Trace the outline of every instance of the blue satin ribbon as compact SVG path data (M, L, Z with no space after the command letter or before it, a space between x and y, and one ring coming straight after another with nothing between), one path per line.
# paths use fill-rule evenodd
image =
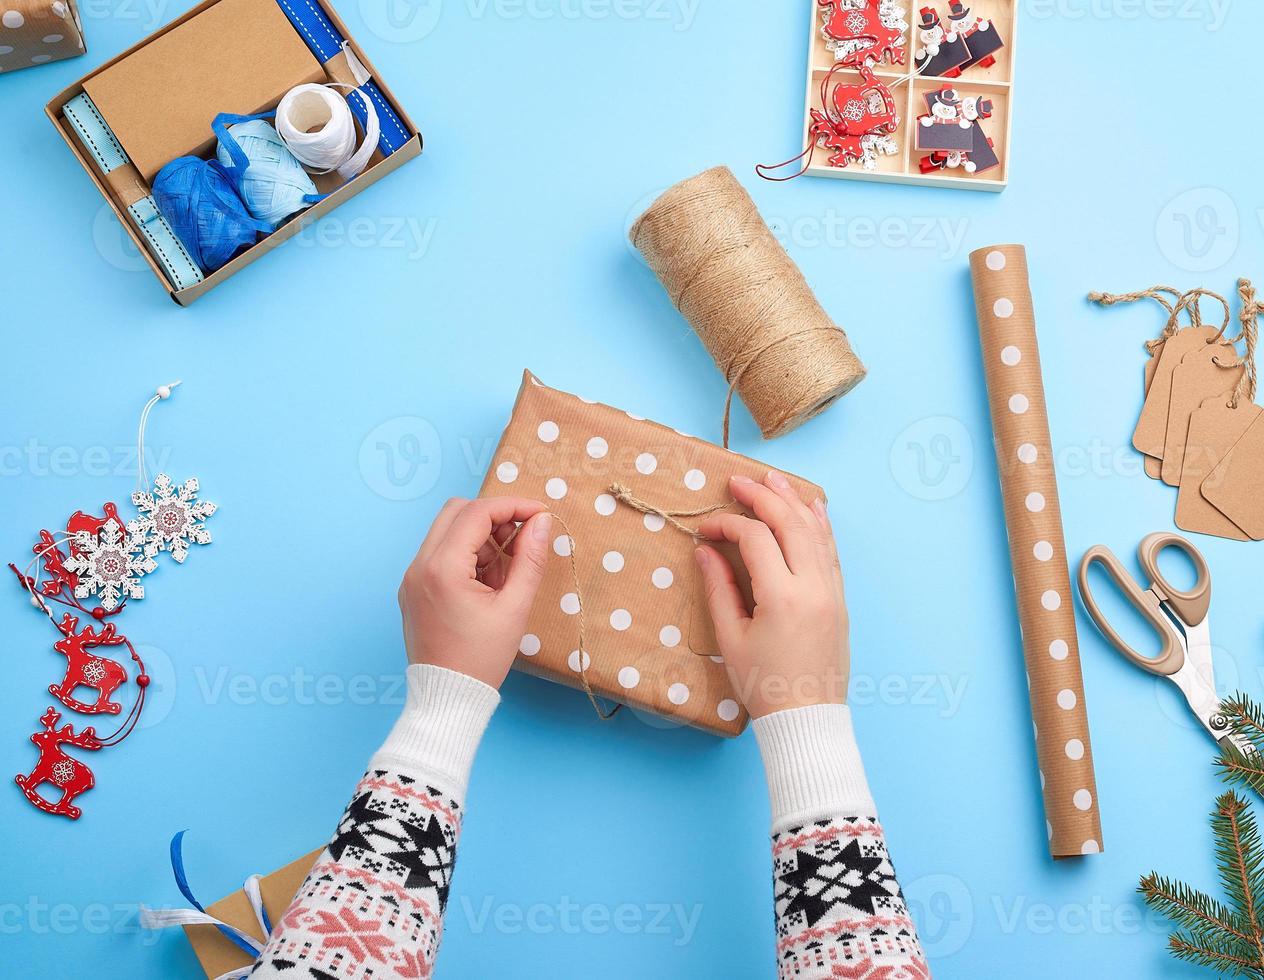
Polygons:
M170 859L174 877L181 894L197 911L205 913L205 909L195 897L188 883L182 856L182 838L187 831L182 830L173 836L170 846ZM253 959L258 956L258 951L247 943L238 935L228 927L219 925L218 930ZM265 911L261 907L262 924L265 928L265 938L272 933L272 926Z
M322 8L313 0L277 0L278 4L306 44L323 65L343 50L347 40L334 26ZM374 81L370 80L359 87L374 101L381 125L379 148L387 157L407 143L412 136ZM347 98L348 105L363 127L367 119L367 111L358 98Z

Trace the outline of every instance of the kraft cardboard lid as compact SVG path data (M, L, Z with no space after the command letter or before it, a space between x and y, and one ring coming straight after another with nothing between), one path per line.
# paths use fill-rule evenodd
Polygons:
M146 182L151 183L161 167L181 155L206 155L214 144L210 121L220 112L252 114L272 107L291 86L325 79L325 72L274 0L221 0L83 82L84 87Z

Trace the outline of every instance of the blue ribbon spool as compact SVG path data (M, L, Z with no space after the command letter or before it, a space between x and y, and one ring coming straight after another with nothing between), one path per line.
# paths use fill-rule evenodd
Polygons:
M212 128L219 140L217 157L234 181L239 194L252 216L268 225L268 231L273 231L286 219L321 198L311 178L301 164L284 144L274 127L265 120L268 115L245 117L220 114L214 120Z

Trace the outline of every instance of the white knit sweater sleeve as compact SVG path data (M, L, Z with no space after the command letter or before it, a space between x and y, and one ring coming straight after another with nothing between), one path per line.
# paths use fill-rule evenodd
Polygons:
M772 809L772 841L777 964L779 980L812 980L842 977L879 977L891 980L927 980L931 975L894 870L865 776L847 705L815 705L772 713L753 722L765 766Z
M260 978L360 980L373 977L430 978L441 937L470 767L482 734L500 699L496 690L463 674L428 665L412 665L407 671L407 702L391 733L372 759L330 841L281 920L276 925L250 976Z

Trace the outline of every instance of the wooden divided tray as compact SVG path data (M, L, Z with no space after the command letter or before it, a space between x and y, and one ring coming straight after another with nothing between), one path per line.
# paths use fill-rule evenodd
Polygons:
M955 78L932 74L919 67L918 53L925 55L920 29L920 9L927 5L938 12L942 25L949 25L949 0L905 0L904 11L905 65L878 62L872 69L874 76L889 88L899 115L899 125L892 135L897 149L893 155L878 155L876 169L867 170L857 161L843 167L829 164L830 150L818 144L806 172L811 175L992 191L1002 191L1008 182L1011 144L1012 97L1018 0L977 0L966 4L971 12L966 23L980 17L986 19L1004 42L990 67L972 66ZM978 121L1000 163L971 174L961 167L922 173L921 162L931 151L918 149L919 117L929 114L927 99L948 84L964 99L985 97L993 106L991 117ZM823 33L825 6L818 0L802 0L812 8L808 46L808 64L803 146L809 146L812 109L821 110L821 85L836 61ZM831 78L830 91L835 84L859 84L862 80L858 72L839 68ZM838 0L844 6L859 6L859 0Z

